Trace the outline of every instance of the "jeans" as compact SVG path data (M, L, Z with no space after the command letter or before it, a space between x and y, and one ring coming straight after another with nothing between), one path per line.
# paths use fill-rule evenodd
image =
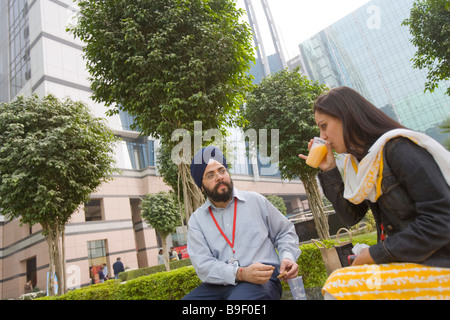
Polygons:
M279 274L276 268L269 281L264 284L254 284L247 282L241 282L236 285L228 285L228 286L203 283L186 295L182 300L280 300L282 292L281 282L276 278Z

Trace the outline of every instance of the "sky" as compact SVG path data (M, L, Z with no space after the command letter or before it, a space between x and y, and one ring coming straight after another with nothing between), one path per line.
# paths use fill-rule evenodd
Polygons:
M284 43L284 50L287 60L294 58L299 52L298 45L302 42L370 1L368 0L268 0L268 4L272 13L273 19L280 35L282 43ZM262 34L270 36L264 42L266 54L269 55L275 52L272 43L269 30L265 28L266 21L264 13L262 9L260 0L251 0L258 18L258 23ZM237 0L237 6L241 8L245 9L244 0Z

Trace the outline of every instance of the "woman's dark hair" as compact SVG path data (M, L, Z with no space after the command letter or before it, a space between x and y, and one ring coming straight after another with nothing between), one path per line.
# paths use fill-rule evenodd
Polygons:
M318 97L314 106L314 112L325 114L340 119L343 127L343 136L346 147L349 153L360 159L366 155L369 149L375 142L378 138L388 131L399 128L406 128L388 116L353 89L346 87L339 87L331 90L327 93Z

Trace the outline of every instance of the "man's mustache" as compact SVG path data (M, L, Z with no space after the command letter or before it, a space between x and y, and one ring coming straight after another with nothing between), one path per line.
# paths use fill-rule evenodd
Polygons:
M219 182L215 185L214 190L217 191L220 186L220 185L224 185L230 189L231 189L231 185L224 181L220 181L222 182Z

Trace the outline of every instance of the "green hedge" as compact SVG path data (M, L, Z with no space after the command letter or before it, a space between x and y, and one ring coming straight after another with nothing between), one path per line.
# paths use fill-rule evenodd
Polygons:
M185 296L189 292L202 283L197 276L194 267L190 266L188 267L183 267L167 272L162 272L137 278L120 285L116 293L113 298L115 300L178 300Z
M164 263L156 266L147 267L126 271L119 273L119 279L122 281L127 281L143 276L166 271ZM183 260L178 260L170 262L170 270L178 269L179 268L192 265L190 259L181 259Z
M161 272L137 278L123 283L119 280L109 280L103 283L92 285L71 291L64 295L40 298L35 300L179 300L187 293L198 286L201 282L192 266L178 268L167 272Z
M71 291L64 295L53 297L44 297L37 300L122 300L178 300L200 284L201 282L192 266L181 266L190 263L189 259L171 262L171 268L176 270L158 272L162 266L157 266L128 271L120 274L121 278L128 280L123 284L120 280L109 280L104 283L92 285ZM302 253L298 260L299 268L299 275L303 276L303 281L306 288L317 287L322 287L326 280L327 276L325 268L321 254L318 248L313 244L304 244L300 246ZM376 242L372 240L354 240L353 243L365 243L373 246ZM323 241L328 248L337 242L331 240L329 241ZM289 290L288 284L282 282L284 290Z
M70 291L66 294L58 296L39 298L35 300L113 300L113 298L120 285L120 281L116 280L109 280L105 282L84 287Z

